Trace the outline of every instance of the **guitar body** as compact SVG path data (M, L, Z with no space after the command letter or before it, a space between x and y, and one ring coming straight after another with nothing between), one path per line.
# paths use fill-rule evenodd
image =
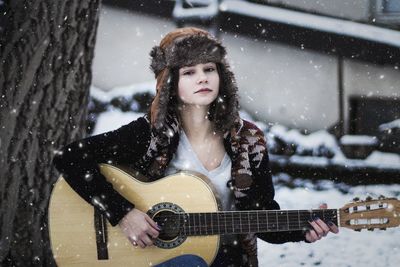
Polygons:
M94 221L94 208L85 201L68 185L64 179L60 178L54 187L49 208L49 224L52 250L58 266L153 266L167 260L183 254L192 254L200 256L210 265L213 261L219 249L219 235L193 236L187 236L182 243L170 248L165 248L154 246L144 248L134 247L124 235L119 226L113 227L107 223L107 237L108 259L98 259ZM207 177L197 173L183 172L163 178L154 182L145 183L116 167L106 164L101 164L100 168L102 173L118 192L134 204L137 209L146 212L157 204L166 202L176 204L186 212L217 212L219 206L217 196Z

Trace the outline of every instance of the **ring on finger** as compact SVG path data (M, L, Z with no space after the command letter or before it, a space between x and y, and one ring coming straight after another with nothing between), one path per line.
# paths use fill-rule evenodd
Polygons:
M136 246L138 245L136 241L136 237L129 237L130 240L133 245Z

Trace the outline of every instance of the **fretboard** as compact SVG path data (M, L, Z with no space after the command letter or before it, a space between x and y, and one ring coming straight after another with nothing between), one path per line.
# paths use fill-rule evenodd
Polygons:
M326 222L331 221L337 225L338 219L338 209L322 209L320 210L274 210L240 211L232 211L208 213L187 213L179 215L183 233L188 236L203 235L227 234L238 233L257 233L268 232L291 231L310 229L310 225L309 221L316 217L318 217Z

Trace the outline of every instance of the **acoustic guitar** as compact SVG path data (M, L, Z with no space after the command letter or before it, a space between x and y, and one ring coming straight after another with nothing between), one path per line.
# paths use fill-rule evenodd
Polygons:
M49 222L51 245L56 263L60 266L152 266L183 254L194 254L200 256L210 265L216 256L219 248L220 235L231 234L304 230L310 227L308 221L315 215L325 221L330 220L339 226L356 230L395 227L400 225L400 201L394 198L367 199L364 201L356 200L339 209L281 210L220 211L219 198L208 178L201 174L192 172L180 172L152 182L144 182L128 172L108 164L100 164L100 171L119 193L134 204L136 208L148 214L162 229L153 246L144 249L133 246L123 234L119 227L112 227L101 214L74 192L62 177L57 181L51 197L49 211Z

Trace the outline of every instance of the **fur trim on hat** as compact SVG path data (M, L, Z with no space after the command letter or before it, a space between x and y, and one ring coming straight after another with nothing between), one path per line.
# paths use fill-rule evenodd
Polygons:
M185 66L190 66L202 63L210 62L219 63L223 62L226 52L225 48L220 43L220 42L203 34L197 34L195 35L191 35L185 38L175 41L173 45L168 47L164 50L158 46L153 47L150 53L152 60L150 67L157 77L162 70L166 68L179 68Z

